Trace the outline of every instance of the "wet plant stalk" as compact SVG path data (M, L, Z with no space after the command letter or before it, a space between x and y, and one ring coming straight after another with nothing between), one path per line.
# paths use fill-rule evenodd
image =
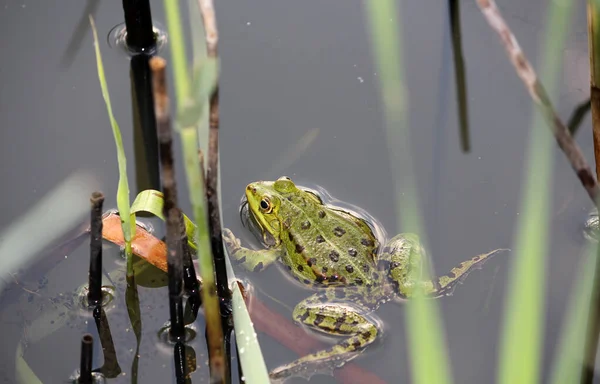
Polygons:
M93 349L93 338L91 334L84 334L81 341L80 373L78 381L79 384L92 384L92 371Z
M101 344L101 349L103 353L104 363L102 367L98 371L103 374L107 378L115 378L120 375L122 371L118 362L114 343L107 316L104 310L101 306L96 306L93 311L93 316Z
M130 68L131 94L133 126L135 168L136 176L136 184L138 191L149 189L161 190L160 181L158 143L154 110L154 104L152 94L152 80L148 62L151 56L144 54L138 54L131 57Z
M222 334L226 359L222 363L228 365L231 359L229 340L233 328L230 320L231 312L231 293L228 287L228 281L223 242L219 203L218 184L219 164L219 129L220 125L219 112L219 87L218 80L210 97L209 113L208 167L206 177L206 185L210 235L215 269L217 293L222 305L220 306L222 319ZM203 21L206 41L207 57L216 60L218 56L218 31L213 0L198 0L198 4ZM226 366L224 370L226 382L230 382L230 367Z
M103 224L102 217L103 213L102 209L104 200L104 195L100 192L94 192L91 197L90 201L92 206L91 211L90 240L90 253L89 278L88 303L91 305L98 305L102 300L102 292L101 288L102 278L102 234Z
M218 165L219 153L219 89L218 83L210 97L209 114L209 127L208 166L206 179L210 234L215 266L217 285L217 291L220 298L227 301L231 301L231 295L228 285L222 235L221 221L219 209L218 188L218 177L219 169ZM204 23L206 39L207 57L217 59L218 34L216 23L216 19L212 0L198 0Z
M128 47L137 52L147 51L155 46L155 40L153 30L151 11L149 0L123 0L122 2L127 32L127 36L126 38Z
M450 22L452 36L451 41L452 41L456 86L458 111L459 115L460 139L461 145L463 152L470 152L470 147L469 122L468 117L468 107L467 88L465 72L465 67L462 46L460 15L460 4L459 0L449 0Z
M590 63L590 91L594 149L596 165L596 176L600 179L600 90L599 86L600 78L600 5L598 1L594 0L588 0L587 12L589 49Z
M170 121L170 111L166 85L166 61L159 57L153 57L150 61L150 66L152 73L154 102L159 142L159 148L162 171L162 181L164 197L164 214L166 221L166 234L168 253L167 264L168 262L169 296L171 323L170 336L173 341L179 341L184 338L183 303L182 299L183 291L183 260L180 227L180 221L184 221L177 206L177 193L172 148L172 133Z
M211 382L223 382L225 375L225 367L223 355L223 335L221 325L221 318L215 282L214 267L207 221L205 185L202 180L198 158L198 134L195 125L184 125L180 132L182 142L189 193L194 213L194 219L197 226L196 238L201 276L203 282L202 299L207 329ZM165 0L165 12L171 40L171 52L175 84L175 89L178 102L178 115L185 113L187 102L191 100L190 76L187 68L182 26L178 2Z
M477 0L477 3L490 26L497 32L517 74L522 80L534 102L540 110L553 134L557 143L567 158L589 196L596 206L599 201L600 189L592 172L579 147L572 137L567 127L557 115L544 87L522 51L516 38L504 20L493 0Z
M176 383L178 384L182 384L186 383L186 367L185 348L185 344L180 341L175 343L173 352L174 358L175 369Z

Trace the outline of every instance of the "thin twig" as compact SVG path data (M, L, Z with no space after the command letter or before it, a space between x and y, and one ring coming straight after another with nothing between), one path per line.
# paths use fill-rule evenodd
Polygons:
M594 147L594 152L596 163L596 176L600 178L600 90L599 86L600 78L600 63L597 59L598 54L600 54L600 8L597 1L588 0L587 15L590 67L590 91L593 139Z
M172 132L170 120L170 110L166 84L166 61L159 57L153 57L150 61L150 67L152 72L153 92L160 150L160 157L162 172L162 181L164 197L164 214L166 221L166 234L168 253L167 261L168 265L169 292L170 312L171 319L170 336L173 341L179 341L183 339L185 334L184 328L182 296L183 292L183 257L181 243L180 223L183 219L177 205L177 194L174 165L172 150Z
M498 34L517 73L524 83L530 95L546 119L559 146L566 156L588 194L597 207L600 190L590 168L577 144L573 139L568 129L558 116L543 86L519 45L517 40L506 23L493 0L477 0L478 5L489 24Z
M211 244L215 260L215 270L217 281L217 290L218 294L221 299L230 299L230 292L228 286L222 238L221 223L219 208L218 191L218 169L219 147L219 88L218 81L210 98L209 119L208 167L206 178L209 220L209 224L211 235ZM212 0L198 0L198 4L202 15L205 31L207 51L207 57L217 59L218 35L214 8Z

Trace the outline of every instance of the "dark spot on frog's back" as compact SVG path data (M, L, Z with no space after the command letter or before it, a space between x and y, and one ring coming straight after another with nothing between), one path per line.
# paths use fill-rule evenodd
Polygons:
M301 223L301 228L304 230L310 229L311 225L310 221L306 220Z
M334 232L335 235L339 237L342 237L346 232L343 228L339 227L335 227L333 232Z
M353 257L356 257L357 255L357 250L353 248L349 248L348 250L348 254Z
M287 218L283 221L283 226L284 228L289 229L291 225L291 221L289 217Z
M303 271L303 265L299 264L297 267L297 270L301 272Z
M307 260L307 264L310 268L311 267L316 264L316 258L310 258Z
M298 253L302 253L304 251L304 247L302 245L298 244L296 244L295 251Z
M334 250L330 252L329 257L333 262L338 262L339 260L339 253L336 251Z
M345 268L348 273L353 273L354 271L353 266L349 265L345 265L347 266Z
M319 235L317 235L316 240L317 243L321 243L325 242L325 238L324 240L323 236Z
M318 213L318 217L322 219L322 217L323 219L326 215L325 211L321 210Z
M361 240L361 244L365 246L369 246L370 247L375 245L373 240L371 239L364 238L362 239Z

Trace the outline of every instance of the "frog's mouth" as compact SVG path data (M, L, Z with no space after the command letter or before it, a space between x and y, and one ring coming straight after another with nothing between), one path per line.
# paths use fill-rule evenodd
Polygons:
M245 195L244 195L241 201L240 206L240 220L243 226L248 228L256 237L261 243L268 247L272 246L276 244L276 240L270 232L266 230L260 222L255 216L251 209L249 209L249 204L247 199Z

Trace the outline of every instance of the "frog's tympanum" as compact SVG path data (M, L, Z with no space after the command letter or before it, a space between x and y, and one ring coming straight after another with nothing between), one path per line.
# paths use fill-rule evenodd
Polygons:
M224 234L230 255L248 270L260 271L279 259L295 279L308 286L315 288L318 292L297 304L293 312L294 320L322 333L341 336L341 341L329 348L300 358L271 372L271 379L283 379L290 376L306 376L311 372L338 367L355 357L381 333L372 313L382 303L392 299L409 299L419 292L428 297L438 297L450 294L456 284L464 280L468 273L501 250L477 256L456 266L446 275L429 279L421 279L424 252L415 234L399 234L381 248L370 226L362 219L340 209L325 205L315 193L299 188L286 176L275 181L262 181L249 184L245 192L250 214L262 233L265 244L271 245L268 249L253 250L242 247L239 240L227 229Z

